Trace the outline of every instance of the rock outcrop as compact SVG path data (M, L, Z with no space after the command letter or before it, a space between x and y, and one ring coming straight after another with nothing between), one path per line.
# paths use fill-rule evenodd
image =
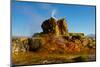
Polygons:
M67 23L65 18L63 18L59 20L58 19L57 23L59 31L59 34L62 35L68 35L68 28Z
M44 33L49 34L47 33L51 33L59 36L60 35L68 35L68 28L65 18L61 19L57 21L55 18L51 17L50 19L44 21L41 26Z
M49 19L44 21L41 26L43 31L43 33L48 33L46 34L51 33L55 34L56 32L56 24L57 26L56 20L52 17Z

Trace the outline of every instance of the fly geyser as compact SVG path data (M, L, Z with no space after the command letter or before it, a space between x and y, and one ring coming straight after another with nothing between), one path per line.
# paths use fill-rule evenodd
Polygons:
M44 33L51 33L59 36L60 35L68 35L68 29L67 25L66 20L67 19L63 18L57 21L57 20L52 17L49 19L44 21L41 26L43 30Z
M67 18L58 19L58 20L52 17L48 19L43 21L41 25L42 32L41 30L41 32L37 32L32 35L32 37L13 37L12 40L12 50L13 64L16 65L20 65L24 64L22 65L29 64L41 64L58 63L73 62L90 61L95 61L96 56L95 58L96 43L94 38L91 38L84 35L84 33L72 33L68 32L68 25L66 19Z

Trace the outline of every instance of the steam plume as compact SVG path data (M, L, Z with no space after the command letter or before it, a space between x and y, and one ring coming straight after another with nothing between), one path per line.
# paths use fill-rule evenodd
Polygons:
M55 13L56 15L56 11L55 8L52 12L51 17L54 17Z

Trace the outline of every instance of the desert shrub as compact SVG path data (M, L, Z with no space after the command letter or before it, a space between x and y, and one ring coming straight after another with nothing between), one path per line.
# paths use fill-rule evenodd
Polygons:
M84 33L69 33L70 36L76 35L80 36L84 36Z
M70 36L72 40L79 39L80 41L83 37L84 39L84 33L69 33L69 37Z
M77 35L73 35L72 38L73 39L81 39L81 36Z

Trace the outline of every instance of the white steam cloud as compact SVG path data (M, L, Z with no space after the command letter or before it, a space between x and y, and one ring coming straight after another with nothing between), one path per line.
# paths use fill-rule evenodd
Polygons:
M54 17L56 13L56 9L54 9L51 14L51 17Z

